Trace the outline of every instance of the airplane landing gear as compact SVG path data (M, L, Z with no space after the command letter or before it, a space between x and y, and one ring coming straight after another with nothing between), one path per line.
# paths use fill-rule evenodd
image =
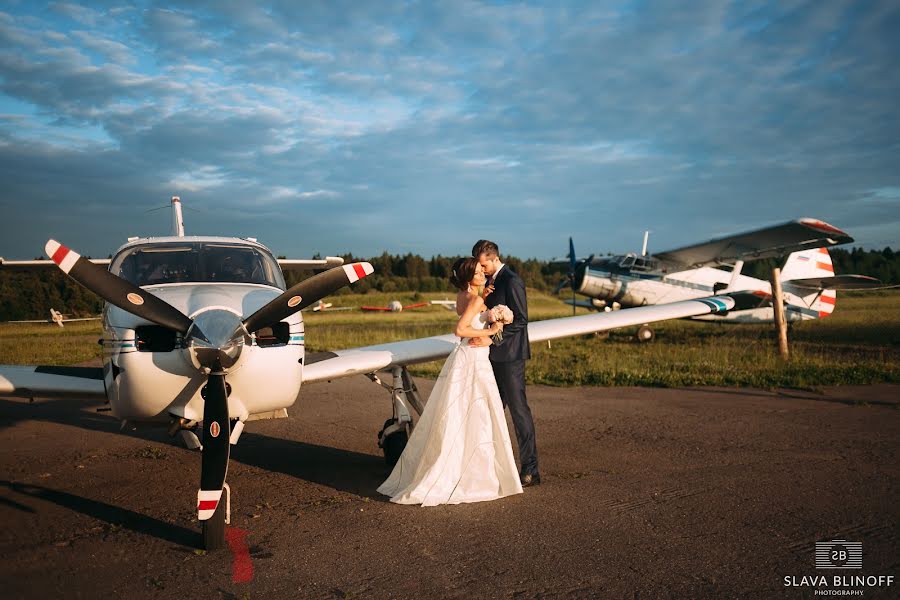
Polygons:
M391 368L393 382L389 384L380 380L377 375L373 373L367 375L372 381L391 391L393 416L385 422L384 426L378 435L378 444L383 450L387 466L391 468L396 464L405 447L413 428L412 410L421 415L423 407L415 384L406 368L400 366Z
M396 419L392 418L386 420L383 428L378 435L378 444L383 450L385 461L388 467L392 468L399 459L408 441L409 434L407 430L407 425L400 425Z
M636 337L639 342L644 343L653 341L655 338L655 332L646 323L637 330Z

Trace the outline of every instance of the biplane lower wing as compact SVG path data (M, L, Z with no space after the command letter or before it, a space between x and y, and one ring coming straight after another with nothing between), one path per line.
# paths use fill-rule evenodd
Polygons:
M528 327L529 339L531 343L648 323L758 307L765 300L752 293L733 293L728 294L667 304L633 308L603 313L553 319L530 323ZM446 358L459 342L459 338L452 335L443 335L344 350L316 355L314 359L308 360L303 372L303 382L329 380L352 375L370 373L395 366L404 366Z

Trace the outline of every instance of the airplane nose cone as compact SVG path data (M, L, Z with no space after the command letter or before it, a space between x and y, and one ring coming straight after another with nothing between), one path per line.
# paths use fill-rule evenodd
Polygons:
M240 358L244 345L249 342L249 336L243 326L240 316L228 310L214 308L193 315L193 325L188 334L187 346L193 363L198 369L215 372L220 371L226 372L237 364Z

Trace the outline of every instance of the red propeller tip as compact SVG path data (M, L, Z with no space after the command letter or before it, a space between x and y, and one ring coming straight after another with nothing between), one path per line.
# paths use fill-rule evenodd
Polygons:
M347 275L349 282L353 283L373 273L374 269L370 263L366 262L359 263L354 263L347 265L343 265L343 269Z
M80 257L80 255L52 239L50 239L45 246L45 250L48 256L66 273L68 273Z

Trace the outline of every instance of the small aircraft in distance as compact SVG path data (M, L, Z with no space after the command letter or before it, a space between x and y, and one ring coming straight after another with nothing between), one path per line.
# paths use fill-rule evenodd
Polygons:
M332 302L327 303L320 300L310 309L313 312L324 312L345 311L354 310L354 307L334 307Z
M100 316L76 318L70 318L63 314L53 308L50 308L50 315L48 319L36 320L24 320L8 321L11 323L54 323L63 328L65 322L90 321L101 320Z
M421 302L407 305L403 305L399 300L393 300L386 306L361 306L360 309L366 311L400 312L406 310L424 307L429 305L429 302Z
M869 289L883 285L879 280L861 275L835 275L831 258L826 247L852 242L853 238L843 231L818 219L803 218L780 224L651 255L647 253L647 232L641 254L630 253L618 256L576 259L573 240L569 240L569 274L560 283L555 292L567 286L573 291L573 299L566 301L574 306L606 311L624 308L663 304L728 292L750 291L764 298L771 298L771 282L742 275L741 271L746 261L788 256L781 271L786 320L790 322L827 317L836 308L836 290ZM740 323L773 321L774 312L770 301L764 305L741 311L727 311L691 317L700 320ZM650 341L656 335L646 323L636 334L640 341ZM588 297L589 301L578 301L574 297L576 293Z
M446 300L433 300L429 303L433 305L438 305L442 306L448 310L452 311L456 311L456 301L454 300L444 299Z
M336 266L287 288L281 266L269 249L252 238L185 236L179 198L172 198L174 231L172 237L130 238L102 267L53 239L44 248L51 261L75 281L104 299L102 368L0 365L0 397L89 399L108 403L112 415L126 424L159 425L201 451L199 488L195 502L205 550L225 545L225 524L230 520L231 490L226 481L231 446L238 443L247 420L287 410L301 397L301 384L362 374L389 391L393 412L377 436L388 465L397 461L413 428L413 410L420 415L424 407L407 367L446 358L461 340L450 334L319 353L305 352L306 331L300 310L373 273L373 266L364 262ZM730 311L758 305L761 299L753 294L731 293L694 300L529 323L528 336L532 343L657 321ZM321 268L326 261L288 261L284 268Z

